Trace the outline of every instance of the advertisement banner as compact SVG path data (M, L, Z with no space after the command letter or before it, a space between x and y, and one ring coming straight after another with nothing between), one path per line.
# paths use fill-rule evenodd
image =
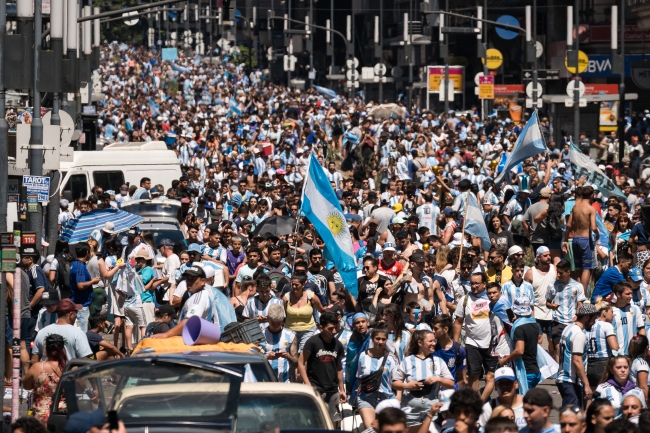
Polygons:
M445 66L428 66L429 86L429 92L438 92L440 89L440 83L444 80L445 74ZM462 93L463 89L463 83L464 67L460 66L449 66L449 80L453 82L454 86L454 91Z
M606 132L618 130L617 129L618 109L619 103L618 101L604 101L600 102L599 123L599 130L602 132Z

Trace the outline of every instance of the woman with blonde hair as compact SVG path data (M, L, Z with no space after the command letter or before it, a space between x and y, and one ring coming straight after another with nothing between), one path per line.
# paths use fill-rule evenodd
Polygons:
M503 405L499 405L493 409L490 419L501 417L504 417L509 419L513 421L515 421L515 415L514 411L511 407Z
M613 312L611 304L603 300L597 296L595 306L600 315L587 335L588 341L593 342L589 344L588 353L587 376L591 387L595 387L599 385L607 364L608 360L612 355L613 351L617 351L619 347L615 331L612 324Z

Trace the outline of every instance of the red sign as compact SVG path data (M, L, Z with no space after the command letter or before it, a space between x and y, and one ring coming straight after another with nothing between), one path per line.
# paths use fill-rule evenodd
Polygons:
M495 95L510 95L516 93L524 93L525 89L523 84L500 85L495 84L494 91Z
M595 43L605 42L610 43L611 39L611 25L592 25L590 28L590 42ZM635 25L626 25L624 35L626 42L641 42L645 39L650 41L650 30L642 31ZM617 39L620 41L620 32Z
M589 84L585 83L585 95L614 94L618 94L618 84Z
M36 233L22 233L21 236L21 245L36 245Z

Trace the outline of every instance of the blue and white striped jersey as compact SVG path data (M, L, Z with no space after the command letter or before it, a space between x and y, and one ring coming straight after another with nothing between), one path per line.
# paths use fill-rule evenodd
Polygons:
M392 379L394 370L399 367L399 362L392 353L390 354L386 360L383 370L381 383L378 391L380 393L389 395L389 398L395 398L392 388ZM373 358L365 350L359 357L358 367L356 375L357 378L361 378L367 376L372 373L377 371L380 367L383 361L383 356L379 358ZM359 397L363 400L366 396L365 394L362 390Z
M425 330L431 332L433 332L431 328L428 324L424 323L419 323L416 327L414 324L410 323L405 323L405 327L409 330Z
M637 335L639 329L644 329L645 321L641 309L635 305L629 305L623 308L619 308L613 305L613 315L612 324L616 332L619 346L618 354L628 355L629 343L633 336Z
M547 301L559 305L558 309L552 311L553 320L561 324L571 324L577 311L577 303L586 301L583 285L572 278L568 283L564 283L557 279L552 286L549 286L546 297Z
M389 341L395 343L396 355L399 360L403 360L407 348L408 348L411 336L411 333L407 330L403 330L401 336L396 343L394 333L390 333L388 336Z
M211 248L208 244L203 244L205 245L201 245L201 254L222 262L225 263L227 258L227 249L220 245L215 248Z
M214 301L208 290L203 289L193 294L188 298L181 311L179 318L179 322L194 316L198 316L210 322L214 322L214 314L215 310Z
M577 374L572 362L572 354L578 354L582 355L582 360L586 369L587 361L587 338L582 328L574 323L572 323L565 328L561 336L559 352L559 370L556 382L574 383L578 383Z
M445 362L440 358L436 356L431 356L424 359L421 359L414 355L404 357L394 375L393 380L400 380L407 382L414 380L417 381L422 381L432 376L436 376L448 379L454 380ZM436 398L438 393L438 386L434 386L430 395L432 398Z
M283 305L283 300L273 295L265 304L260 300L258 294L253 297L248 299L244 310L242 314L244 317L253 318L257 316L267 316L269 307L274 304Z
M600 393L601 398L605 398L610 401L615 411L616 416L620 415L622 403L625 398L630 395L634 395L638 397L641 402L645 402L645 397L642 390L637 387L631 390L624 394L610 383L606 382L601 384L596 388L596 392Z
M283 328L280 333L274 334L267 327L264 332L266 341L260 343L266 353L284 351L289 352L292 344L296 336L295 332L287 328ZM289 384L293 370L287 358L278 358L273 360L268 360L271 367L276 374L279 382L285 382Z
M532 306L535 302L535 298L534 291L532 286L529 282L522 280L522 283L518 286L514 283L513 279L503 284L502 289L502 295L506 297L512 306L514 299L523 296L528 297Z
M596 320L590 331L587 334L589 347L588 354L589 359L604 358L610 358L613 354L611 348L607 342L607 338L611 336L617 336L611 323L599 320Z
M629 378L634 384L638 386L638 373L642 372L649 373L650 371L650 367L645 359L637 357L633 361L630 370ZM650 383L650 374L646 382Z
M347 353L347 347L350 339L352 335L352 331L344 327L340 333L336 337L341 343L343 347L344 352ZM345 374L346 376L346 357L344 356L341 361L342 365L343 373L343 379L345 384L346 379Z
M649 285L645 281L641 281L640 288L632 291L633 296L632 301L633 304L638 306L644 312L650 301L650 296Z

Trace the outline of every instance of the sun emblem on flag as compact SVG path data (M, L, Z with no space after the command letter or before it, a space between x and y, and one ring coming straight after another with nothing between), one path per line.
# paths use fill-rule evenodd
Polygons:
M334 236L339 236L343 233L345 225L345 221L342 216L342 215L338 213L333 212L327 215L327 223L329 228Z

